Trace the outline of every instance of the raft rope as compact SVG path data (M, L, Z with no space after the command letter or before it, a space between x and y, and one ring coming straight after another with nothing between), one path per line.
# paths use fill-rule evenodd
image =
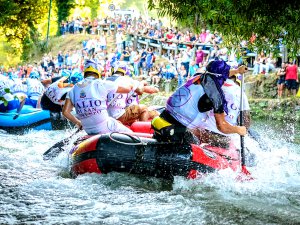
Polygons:
M113 141L117 143L123 144L127 145L136 146L142 145L140 146L146 146L147 144L147 143L142 141L140 138L140 137L128 134L129 133L116 132L112 132L109 134L109 138ZM134 141L136 142L134 143L130 143L117 140L111 136L114 134L122 134L129 137L130 138Z

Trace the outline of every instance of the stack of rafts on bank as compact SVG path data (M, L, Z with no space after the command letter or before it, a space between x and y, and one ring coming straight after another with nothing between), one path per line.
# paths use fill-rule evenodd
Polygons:
M115 133L85 137L76 144L70 153L71 157L71 171L74 176L85 173L108 173L112 171L146 175L171 179L175 176L183 176L191 178L195 178L199 174L208 173L229 168L236 171L240 168L241 163L238 150L232 146L228 149L224 149L203 144L203 145L171 143L164 143L158 142L154 139L150 138L153 131L148 122L136 122L130 127L136 134L125 134Z

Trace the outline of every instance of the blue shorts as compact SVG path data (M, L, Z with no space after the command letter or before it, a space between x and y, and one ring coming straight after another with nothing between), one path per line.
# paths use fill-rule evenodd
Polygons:
M297 88L297 81L295 80L288 79L290 80L286 80L285 83L286 86L288 90L294 89L295 91Z
M39 101L28 98L26 98L25 105L30 105L35 108L36 108L37 104L37 102Z
M280 76L277 82L278 85L285 84L285 76Z
M4 103L0 104L0 112L4 112L15 109L19 108L20 104L19 100L17 99L13 99L15 100L9 101L7 106L4 105Z

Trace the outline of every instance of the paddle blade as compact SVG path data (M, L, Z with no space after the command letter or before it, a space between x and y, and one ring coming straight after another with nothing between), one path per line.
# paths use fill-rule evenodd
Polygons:
M65 144L67 144L68 140L65 139L57 143L46 151L47 152L44 152L43 156L43 160L47 161L48 160L52 159L56 157L62 152L64 151L64 148L63 148Z
M66 149L62 148L66 145L68 145L70 143L70 139L79 132L81 131L81 128L78 128L72 135L67 138L64 139L54 145L45 152L43 154L43 160L48 160L52 159L56 157L62 152Z
M13 120L17 119L19 116L19 114L16 114L13 118Z
M248 170L244 164L241 168L241 172L239 174L236 179L236 181L241 182L250 181L254 180L254 179L251 174Z

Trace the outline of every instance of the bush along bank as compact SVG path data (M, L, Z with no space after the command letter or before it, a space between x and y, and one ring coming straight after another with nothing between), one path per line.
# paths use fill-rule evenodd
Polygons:
M300 98L294 97L283 97L282 99L278 99L277 92L277 77L275 74L265 75L262 74L258 75L249 75L245 77L245 90L248 97L251 109L251 114L253 118L264 119L273 119L271 120L298 122L300 121Z
M280 100L276 99L250 99L249 102L251 110L251 116L255 119L270 119L274 120L281 121L300 122L300 99L292 98L289 98Z

